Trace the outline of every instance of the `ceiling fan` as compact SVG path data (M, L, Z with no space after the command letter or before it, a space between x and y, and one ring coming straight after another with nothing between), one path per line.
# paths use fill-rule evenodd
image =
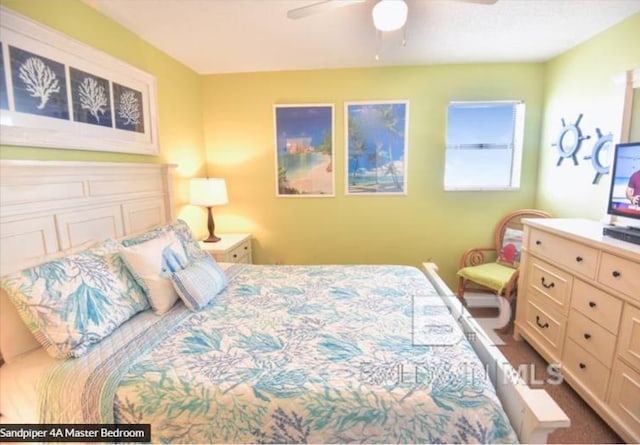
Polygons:
M406 22L408 11L408 7L405 0L378 0L373 8L372 13L374 25L379 31L394 31L403 27ZM319 2L289 10L286 16L291 19L299 19L338 8L366 2L368 0L324 0ZM498 0L454 0L457 1L471 3L490 5L496 3Z

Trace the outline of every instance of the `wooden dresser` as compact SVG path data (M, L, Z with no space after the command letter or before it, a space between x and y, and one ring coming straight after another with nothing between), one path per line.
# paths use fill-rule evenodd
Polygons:
M519 341L523 336L548 362L561 364L564 378L626 442L640 442L640 246L602 236L602 224L595 221L578 219L529 219L525 224L514 336Z

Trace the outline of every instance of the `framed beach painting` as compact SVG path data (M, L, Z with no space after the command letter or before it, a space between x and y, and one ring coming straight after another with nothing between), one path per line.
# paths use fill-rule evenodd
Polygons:
M345 102L346 138L346 195L407 195L407 145L409 101L377 101L375 102Z
M308 104L304 105L274 105L276 161L276 194L280 197L331 197L335 195L334 186L334 150L333 113L334 109L332 104Z

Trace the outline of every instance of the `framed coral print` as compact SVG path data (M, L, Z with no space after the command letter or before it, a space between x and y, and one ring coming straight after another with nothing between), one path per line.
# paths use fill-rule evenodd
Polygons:
M88 124L112 127L112 110L110 96L110 86L108 80L74 68L70 68L70 73L72 92L73 116L75 121L87 123Z
M334 189L333 120L333 104L312 104L308 105L274 105L276 161L276 194L280 197L330 197L335 195Z
M156 117L156 82L153 76L73 39L0 6L1 49L0 54L0 143L6 145L18 145L157 155L159 151Z
M350 102L345 104L346 164L346 195L405 195L407 191L407 142L409 101L378 101L376 102Z
M52 118L69 120L69 109L67 100L66 77L65 66L53 60L33 54L33 53L9 46L9 54L11 78L13 86L14 105L16 112L34 114Z

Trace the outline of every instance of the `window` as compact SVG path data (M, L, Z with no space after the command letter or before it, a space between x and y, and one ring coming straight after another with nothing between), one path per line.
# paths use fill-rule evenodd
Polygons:
M444 186L445 190L502 190L519 188L523 139L525 104L519 101L493 101L489 102L451 102L448 107Z

